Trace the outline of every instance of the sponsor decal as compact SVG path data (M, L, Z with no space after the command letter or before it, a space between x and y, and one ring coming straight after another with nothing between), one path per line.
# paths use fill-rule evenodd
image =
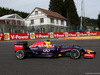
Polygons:
M53 33L50 33L50 38L54 38L53 35Z
M58 37L64 37L64 35L56 34L53 36Z
M67 33L66 31L65 36L68 37L68 32Z
M80 35L78 31L77 34L78 38Z
M30 33L30 39L35 39L35 34L34 33Z
M4 34L2 33L0 33L0 40L4 40Z
M50 38L49 33L35 33L35 38Z
M15 47L23 48L23 45L15 45Z
M77 35L77 33L75 32L68 32L68 37L76 37Z
M99 36L100 34L100 32L53 32L49 33L0 33L0 40L11 40L24 39L33 39L37 38L35 39L44 38L57 38L70 37L75 37L79 36L77 37L86 36Z
M100 35L100 32L97 32L97 35Z
M90 36L90 32L87 32L88 36Z
M10 37L9 33L4 33L4 40L10 40L9 35Z
M15 35L11 35L11 39L28 39L29 36L23 36Z
M34 50L37 50L39 48L34 48L36 47L30 49Z
M23 45L16 45L14 46L15 50L16 51L20 49L23 49Z
M87 32L80 32L79 35L82 36L88 36Z
M76 37L75 36L77 35L75 34L70 34L68 36Z
M24 33L10 33L10 38L11 40L22 39L30 39L30 34Z
M54 33L53 32L54 38L65 37L65 33L63 32L59 33Z
M84 54L84 57L94 57L94 54Z
M90 36L96 36L97 34L97 32L90 32Z
M9 35L7 34L4 35L5 39L8 39Z
M0 36L3 36L3 33L0 33Z
M49 53L50 51L50 49L43 49L44 54L45 53Z

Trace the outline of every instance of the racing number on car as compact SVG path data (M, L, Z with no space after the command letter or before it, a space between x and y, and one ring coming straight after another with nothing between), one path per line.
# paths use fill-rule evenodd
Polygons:
M44 49L43 52L48 53L50 52L50 49Z

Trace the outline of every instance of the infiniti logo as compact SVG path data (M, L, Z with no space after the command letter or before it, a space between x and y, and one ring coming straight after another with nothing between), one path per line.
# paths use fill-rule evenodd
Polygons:
M50 49L45 49L42 51L46 53L47 51L47 53L50 52Z

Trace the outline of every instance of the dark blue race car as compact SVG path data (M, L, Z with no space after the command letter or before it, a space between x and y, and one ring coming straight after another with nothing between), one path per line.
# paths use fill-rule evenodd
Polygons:
M86 58L94 58L94 55L97 53L91 50L81 48L78 46L72 45L74 46L68 47L59 46L51 45L51 43L48 39L47 41L37 42L30 46L27 46L28 42L26 41L18 42L14 44L14 46L15 54L18 59L22 59L28 56L37 57L58 57L65 56L69 56L73 59L78 59L82 56L84 56Z

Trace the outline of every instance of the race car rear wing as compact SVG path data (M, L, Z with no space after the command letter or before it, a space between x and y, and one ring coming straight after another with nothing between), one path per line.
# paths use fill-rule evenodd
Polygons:
M22 42L18 42L14 44L14 50L17 51L20 49L25 49L27 47L28 43L27 41L20 41Z

